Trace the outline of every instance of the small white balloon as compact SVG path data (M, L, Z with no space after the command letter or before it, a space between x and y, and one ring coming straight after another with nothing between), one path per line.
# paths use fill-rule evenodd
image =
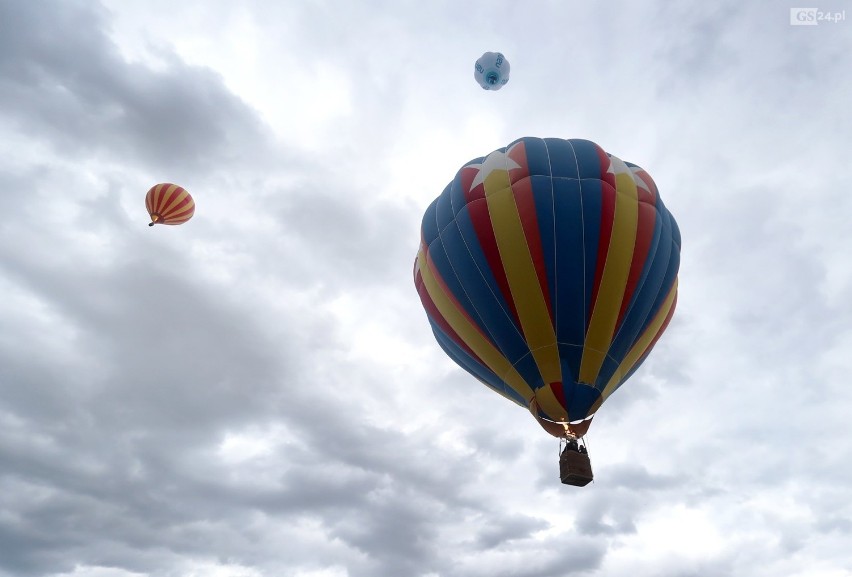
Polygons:
M502 53L496 52L486 52L476 61L475 66L474 77L482 88L488 90L498 90L509 81L510 65Z

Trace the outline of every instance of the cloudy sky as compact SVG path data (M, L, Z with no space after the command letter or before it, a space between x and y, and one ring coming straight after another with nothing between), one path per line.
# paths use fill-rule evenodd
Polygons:
M668 2L395 0L0 0L0 576L5 577L652 577L836 577L852 575L852 226L852 173L847 156L852 150L852 7L837 0L820 0L819 11L845 11L846 20L791 27L789 1ZM558 446L525 411L486 389L446 358L433 338L411 277L423 211L463 164L523 136L586 138L651 172L683 235L678 312L648 362L599 412L587 438L597 481L581 490L558 482ZM157 182L177 182L194 194L197 215L183 227L148 227L143 195ZM512 63L512 79L500 93L482 91L472 78L474 59L488 50L501 50Z

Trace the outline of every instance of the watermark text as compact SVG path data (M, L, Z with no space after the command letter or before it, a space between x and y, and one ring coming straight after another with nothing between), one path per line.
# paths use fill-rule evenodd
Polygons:
M834 11L823 11L817 8L790 8L790 25L808 25L815 26L824 23L838 23L846 20L846 10Z

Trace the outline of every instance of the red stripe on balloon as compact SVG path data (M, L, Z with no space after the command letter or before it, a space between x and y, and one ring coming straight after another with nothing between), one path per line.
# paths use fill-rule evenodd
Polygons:
M601 183L601 203L600 226L596 267L588 316L586 320L587 326L591 319L591 316L594 310L607 258L614 222L616 199L616 190L605 183Z
M430 252L427 248L426 253L426 265L432 273L432 275L442 291L450 301L452 305L478 333L496 349L498 348L489 335L484 332L479 325L467 312L449 288L440 273L431 256ZM459 338L460 342L463 342L460 337Z
M514 318L516 325L520 327L520 320L511 293L507 277L499 251L486 199L482 198L468 204L468 210L472 224L481 248L488 263L489 268Z
M616 326L616 332L620 327L624 316L636 290L648 257L654 233L657 211L653 206L641 201L638 205L638 218L636 238L633 255L624 295L622 299L621 306Z
M423 281L421 272L418 270L415 279L415 285L423 306L426 311L429 318L438 325L441 330L458 346L468 354L472 358L484 366L485 364L461 338L452 328L440 312L428 292Z

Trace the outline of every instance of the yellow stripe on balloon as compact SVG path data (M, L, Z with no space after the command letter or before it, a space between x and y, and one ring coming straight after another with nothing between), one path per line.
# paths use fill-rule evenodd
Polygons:
M171 211L183 201L186 199L189 194L185 189L181 189L181 192L174 197L168 206L164 207L160 212L164 215L168 214ZM172 193L175 190L179 188L177 185L171 185L168 190L165 196Z
M556 397L551 386L545 386L535 390L535 397L540 409L547 415L547 418L553 421L563 421L567 422L568 417L567 412L564 406Z
M492 372L499 376L513 389L528 402L533 398L533 391L503 354L486 339L469 319L455 304L438 281L422 249L418 257L421 263L421 277L428 293L439 312L450 326L464 342L485 364Z
M632 370L635 364L645 352L650 344L659 333L675 302L678 286L678 280L676 276L673 286L660 309L651 322L627 354L603 390L601 396L602 401L615 391L624 376Z
M637 188L630 169L618 158L612 157L613 167L615 171L616 187L614 219L605 265L586 337L579 375L580 382L594 385L612 341L627 283L634 251L638 222L638 199Z
M562 372L555 332L545 298L540 285L509 179L507 170L495 170L484 179L484 186L488 209L500 256L524 336L545 384L562 381Z

